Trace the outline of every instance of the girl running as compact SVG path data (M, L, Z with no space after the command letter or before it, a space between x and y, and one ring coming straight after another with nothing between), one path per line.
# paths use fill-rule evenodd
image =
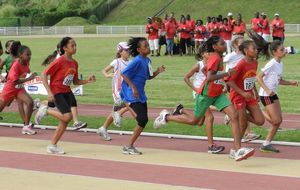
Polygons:
M98 129L98 133L103 139L107 141L111 140L111 138L108 134L107 130L111 123L114 122L114 123L117 127L121 127L121 116L128 110L124 103L123 103L121 98L120 95L121 87L123 80L121 73L124 68L126 68L129 62L128 57L129 59L129 48L127 42L120 42L117 46L117 52L116 59L115 59L106 67L102 70L103 75L107 78L113 78L112 81L112 91L114 101L113 112L107 118L104 124ZM113 69L113 74L108 72Z
M22 130L22 134L33 135L37 133L32 129L33 125L29 122L33 111L33 101L29 94L25 91L24 87L24 83L28 81L33 80L37 75L36 73L32 73L29 77L26 78L26 74L30 73L29 64L31 57L31 50L26 46L20 46L18 49L18 55L19 59L15 60L11 66L7 79L7 81L4 87L0 100L0 112L7 106L16 98L20 102L18 105L20 114L24 122L24 126Z
M199 122L205 114L210 105L214 105L218 110L226 113L231 119L232 131L234 139L234 150L230 152L232 153L231 157L238 161L246 159L254 154L254 149L250 148L241 148L240 130L239 129L238 116L236 112L230 102L222 92L223 88L223 83L222 78L229 76L235 72L231 69L227 72L223 73L223 68L222 55L226 50L226 46L225 41L221 38L217 36L213 36L204 43L207 49L210 54L207 62L206 73L206 78L199 89L198 88L198 93L196 98L194 110L194 114L170 115L167 110L163 110L160 114L156 119L154 123L154 128L159 128L163 125L170 121L192 125L199 123Z
M155 72L152 71L152 67L151 60L147 57L150 52L149 45L146 38L140 37L133 38L129 39L129 52L134 58L122 72L121 76L123 77L124 81L122 82L121 93L121 97L124 102L132 109L136 116L137 125L129 142L128 146L124 146L122 150L124 154L130 154L139 155L143 153L134 147L134 143L140 135L146 125L148 121L147 99L144 88L147 80L151 80L161 73L165 71L165 66L159 66Z
M258 94L255 85L256 73L258 64L256 59L258 54L257 53L257 49L254 41L246 40L239 46L239 50L242 51L245 57L233 68L237 71L227 79L227 83L230 88L230 99L239 114L240 134L243 138L245 131L248 126L248 121L260 126L264 124L264 118L261 110L258 104Z
M197 91L205 80L206 77L202 70L204 69L206 64L209 57L209 54L206 49L206 46L201 45L199 50L196 50L202 53L201 54L197 54L196 57L198 61L196 65L185 75L184 80L189 87L193 89L193 94L195 100L197 93ZM213 127L214 117L211 110L208 108L203 119L197 124L201 126L204 122L205 119L206 126L206 130L208 141L208 153L213 153L213 154L221 152L226 148L223 146L219 146L213 142ZM187 113L185 109L181 109L180 113L182 114ZM190 79L193 75L194 76L194 80L193 85ZM177 110L179 109L177 105Z
M266 120L272 124L272 128L269 131L265 140L260 148L261 152L274 152L279 153L280 151L271 145L271 142L276 134L276 133L282 122L282 114L281 107L279 99L277 95L277 88L279 84L283 85L287 85L298 86L300 82L296 81L287 81L282 78L283 69L283 65L282 60L285 56L286 52L282 41L274 40L270 45L270 51L273 57L261 70L257 77L257 80L261 87L260 86L259 94L261 102L265 106L265 110L264 115Z
M80 121L78 118L78 108L77 106L75 107L71 107L71 109L73 120L74 122L72 128L73 126L74 130L78 130L87 127L87 123L85 122ZM53 62L54 60L59 58L61 55L60 49L60 45L58 42L56 50L45 59L42 64L44 66L46 66ZM48 105L48 107L55 107L55 104L52 102L45 101L44 104Z
M13 40L8 40L5 45L6 48L5 53L8 54L5 59L1 59L0 66L0 70L4 69L3 68L3 66L5 66L5 70L7 74L10 69L11 65L11 59L12 59L10 55L10 52L11 46L13 42Z
M244 40L244 37L238 35L233 37L233 43L232 43L234 51L229 54L228 54L223 58L223 62L227 65L226 66L225 70L227 71L230 69L234 68L237 64L240 61L245 57L243 53L239 50L239 46L241 45ZM243 139L246 143L247 142L255 140L260 138L262 136L251 131L251 129L249 125L248 126L246 130ZM224 122L227 126L229 124L230 120L230 119L226 114L224 118ZM229 87L228 90L229 92Z
M44 116L49 115L54 117L59 120L58 126L51 140L51 144L47 146L47 153L54 154L66 154L63 150L56 145L62 136L68 124L72 119L71 107L76 107L77 103L73 93L72 92L70 86L73 82L74 85L81 85L94 82L96 81L95 76L91 76L86 80L78 80L78 64L76 60L74 60L72 56L76 53L76 44L75 40L70 37L64 37L60 43L60 51L62 56L52 62L44 71L41 75L44 85L48 93L48 102L53 102L59 111L55 110L47 109L48 107L42 104L36 114L35 121L38 125ZM48 76L50 76L50 87L48 84Z

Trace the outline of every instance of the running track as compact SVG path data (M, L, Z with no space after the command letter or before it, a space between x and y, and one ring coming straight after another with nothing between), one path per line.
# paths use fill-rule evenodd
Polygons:
M105 117L106 116L111 112L112 108L112 106L106 105L99 105L83 104L79 104L78 107L79 115L86 116L101 116ZM284 113L283 116L283 122L281 126L281 128L300 129L300 115L296 114L290 114ZM158 116L161 110L166 108L149 108L148 112L149 118L153 119ZM217 123L222 124L223 122L224 114L219 112L214 112L215 119L215 123ZM13 102L11 106L4 109L4 112L18 112L17 106L15 102ZM129 113L126 113L125 117L131 117ZM270 126L269 122L265 122L265 126ZM171 111L172 110L171 108L167 108L167 109Z
M130 137L126 135L112 135L113 140L109 142L103 141L94 133L75 132L67 131L63 137L60 144L68 154L62 156L48 155L44 152L53 132L52 130L37 130L38 134L34 136L24 136L20 134L20 128L0 127L0 189L7 190L53 190L112 189L149 190L200 189L208 189L253 190L300 189L300 148L285 146L276 146L281 150L281 154L267 154L257 151L254 157L242 162L236 162L228 157L228 152L231 147L231 143L218 142L226 147L224 154L214 155L206 153L207 145L205 141L147 137L141 136L136 145L144 154L140 156L122 155L121 148ZM248 144L257 150L259 145L255 144Z
M267 154L258 152L259 144L246 144L257 149L255 156L245 161L237 162L227 157L232 144L227 142L216 142L226 147L224 154L212 155L207 153L207 142L198 140L174 139L141 136L135 145L145 154L139 156L123 155L120 150L127 142L130 136L124 135L112 135L113 140L109 142L103 141L94 133L75 132L67 131L63 137L60 144L68 154L61 156L49 155L44 152L53 132L52 130L37 130L38 134L34 136L23 136L19 128L0 127L0 190L49 190L67 190L115 189L146 190L150 189L157 190L198 189L263 190L279 190L283 189L298 190L300 186L300 148L288 146L275 146L282 151L278 154ZM79 105L80 115L106 116L111 110L111 106ZM150 118L155 117L161 109L150 109ZM9 111L16 111L14 104ZM296 121L297 117L290 118ZM216 115L221 119L222 115Z

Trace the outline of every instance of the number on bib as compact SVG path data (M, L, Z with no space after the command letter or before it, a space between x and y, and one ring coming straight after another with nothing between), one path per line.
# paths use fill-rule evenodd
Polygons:
M64 80L63 83L63 85L68 86L70 86L72 84L74 77L74 75L70 75L72 74L68 75L67 75Z
M244 90L248 90L246 91L251 90L254 88L254 87L256 79L255 77L250 77L252 78L245 78L244 81Z

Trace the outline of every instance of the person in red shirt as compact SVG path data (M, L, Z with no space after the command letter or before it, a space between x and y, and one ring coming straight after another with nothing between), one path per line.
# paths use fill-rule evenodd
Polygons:
M233 15L230 11L227 15L228 23L231 25L232 29L235 22L234 18L233 20Z
M180 34L180 55L185 54L186 54L186 48L189 56L190 54L191 56L191 37L190 35L191 29L189 25L186 21L186 18L184 17L182 17L181 20L178 30L177 30Z
M259 16L259 12L255 12L254 14L254 18L252 18L250 22L251 26L251 30L252 29L258 34L262 36L262 27L261 29L262 24L262 20Z
M53 102L58 110L48 109L47 105L41 105L35 117L35 121L38 125L44 116L50 115L59 120L58 126L51 140L51 144L47 146L47 153L52 154L66 154L63 150L56 145L62 136L68 124L72 119L71 107L77 107L77 103L73 93L70 87L71 84L77 85L81 85L93 82L95 82L95 76L91 76L86 80L78 80L78 64L76 60L74 60L72 56L76 53L76 44L75 40L69 37L64 37L60 42L60 52L62 56L55 60L45 69L41 75L44 85L48 93L48 102ZM48 76L50 76L50 85L49 87L48 80Z
M7 106L15 99L19 100L18 101L19 111L22 118L24 122L24 126L22 130L22 134L34 135L37 132L32 129L33 125L30 121L33 110L33 101L29 94L25 90L24 83L33 80L37 75L36 73L32 73L29 77L26 78L27 74L30 73L29 63L31 59L31 50L26 46L21 45L18 50L18 55L19 59L12 63L11 68L8 74L7 81L4 86L0 100L0 112Z
M159 55L161 51L161 47L164 45L168 45L166 43L166 24L168 21L168 14L165 14L165 16L161 23L160 28L159 43ZM167 55L167 46L166 48L165 55Z
M285 41L284 40L284 21L280 18L278 13L275 13L274 16L274 18L271 23L272 30L272 34L273 40Z
M200 20L197 20L197 22L196 26L194 30L194 34L195 42L196 50L198 50L201 44L204 43L205 39L205 37L206 29L204 25L203 27L203 22L200 18Z
M270 33L270 29L269 22L267 18L267 15L265 13L261 13L262 23L262 27L261 25L262 31L262 36L267 43L269 41Z
M220 111L222 111L229 115L231 119L232 131L234 139L234 149L231 153L230 157L238 161L246 159L253 155L255 151L253 148L241 148L241 141L239 127L238 116L234 108L230 102L227 98L223 93L223 78L232 75L235 71L230 69L228 72L223 72L223 68L222 55L226 50L226 46L225 41L221 38L217 36L213 36L206 41L203 45L206 47L206 51L210 53L205 70L206 78L199 89L196 97L194 109L194 113L191 113L186 110L176 110L177 115L173 114L171 115L167 110L163 110L160 114L155 120L154 124L154 128L159 128L167 123L171 121L190 125L194 125L198 124L200 120L204 117L207 109L212 105L216 107Z
M167 51L168 55L171 56L173 55L174 42L174 38L176 34L177 28L176 20L174 18L170 17L168 22L167 22L165 26L166 31L166 35Z
M242 17L240 13L238 13L237 19L234 23L233 28L233 35L240 35L244 36L244 34L246 30L246 26L244 22L242 21Z
M227 47L227 54L231 53L231 44L232 32L232 28L230 24L229 23L227 18L224 18L222 24L220 26L220 37L224 39L226 43Z
M230 94L229 96L232 103L237 111L239 116L240 136L243 137L246 130L248 126L248 121L260 126L264 124L264 117L262 112L258 104L258 98L259 98L255 84L256 78L256 73L258 65L257 60L257 51L256 44L251 40L246 40L241 44L239 48L245 56L234 68L236 72L232 75L226 79L227 84L230 88Z
M148 39L150 47L151 52L151 56L154 56L154 51L156 51L156 56L160 56L159 51L159 43L158 39L159 39L158 33L159 29L157 24L156 23L152 21L152 17L148 17L148 24L146 26L146 30L145 28L147 35L148 33Z
M186 17L186 22L189 26L191 30L194 30L195 28L195 24L196 26L195 20L191 19L191 17L188 13Z
M212 22L208 24L208 27L207 28L210 33L210 37L213 36L219 36L220 32L219 26L220 28L220 26L216 19L216 17L212 17Z

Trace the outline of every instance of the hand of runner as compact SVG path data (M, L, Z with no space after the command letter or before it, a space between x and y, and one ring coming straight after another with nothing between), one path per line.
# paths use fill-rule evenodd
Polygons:
M55 102L55 99L53 94L48 92L48 102Z
M133 97L138 98L139 98L139 94L137 89L135 88L132 89L133 93L132 91L133 95Z
M37 76L39 75L35 72L33 73L31 73L31 75L29 77L30 80L32 80Z
M161 73L165 71L165 66L163 65L157 68L158 73Z
M91 83L96 81L96 77L93 75L91 76L89 76L88 79L88 83Z
M251 99L254 98L252 93L246 92L245 91L242 95L243 97L247 99Z

